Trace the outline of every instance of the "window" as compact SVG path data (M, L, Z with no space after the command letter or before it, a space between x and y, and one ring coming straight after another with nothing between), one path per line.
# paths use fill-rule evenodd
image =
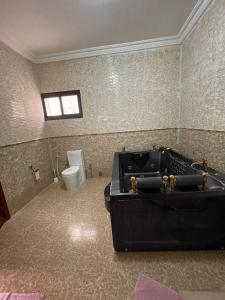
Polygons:
M81 103L80 91L78 90L74 90L72 91L65 91L61 92L45 93L41 94L42 101L45 119L46 120L68 119L69 118L83 118Z

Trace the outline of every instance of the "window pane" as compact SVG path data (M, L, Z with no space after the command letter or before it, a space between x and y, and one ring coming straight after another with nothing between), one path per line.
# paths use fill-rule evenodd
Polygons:
M47 116L58 116L62 115L60 103L60 101L58 97L53 97L49 98L46 98L44 99L45 105Z
M70 114L79 114L78 98L77 95L72 95L68 96L63 96L61 97L62 101L63 111L65 115Z

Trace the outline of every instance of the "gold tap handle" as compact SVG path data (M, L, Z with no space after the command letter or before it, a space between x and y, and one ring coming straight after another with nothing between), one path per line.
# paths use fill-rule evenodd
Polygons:
M135 194L137 190L137 181L136 177L133 176L130 178L132 190Z
M165 193L166 189L166 188L168 184L168 178L169 180L168 176L163 176L162 181L163 189Z
M170 190L173 191L174 191L175 187L175 184L176 180L174 175L170 175L169 178Z
M204 189L208 181L208 174L209 176L208 172L204 172L202 173L203 179L203 187Z

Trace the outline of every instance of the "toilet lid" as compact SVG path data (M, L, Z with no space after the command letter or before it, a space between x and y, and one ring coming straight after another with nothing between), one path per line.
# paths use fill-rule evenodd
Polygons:
M79 167L77 166L73 166L69 168L68 168L63 171L62 172L63 177L64 176L68 176L73 175L79 171Z

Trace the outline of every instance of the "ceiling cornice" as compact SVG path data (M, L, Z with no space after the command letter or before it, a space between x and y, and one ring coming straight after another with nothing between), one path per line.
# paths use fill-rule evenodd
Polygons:
M176 45L180 45L194 28L199 20L203 15L213 4L216 0L198 0L196 4L182 27L178 34L174 36L165 37L140 41L125 43L102 46L83 49L72 51L63 52L50 54L46 55L36 56L28 49L22 45L15 39L11 36L4 30L0 30L0 40L11 48L19 53L28 59L37 64L42 63L65 60L103 55L121 53L144 50L149 49L154 49L158 48L171 46Z
M196 4L188 17L180 30L178 34L178 35L181 40L181 42L183 42L187 36L191 33L197 23L201 18L211 7L214 4L215 0L198 0Z
M56 53L44 56L40 56L35 59L35 63L43 63L55 61L74 59L88 57L103 55L121 53L137 51L149 49L153 49L167 46L171 46L179 44L177 36L172 36L168 37L154 39L132 42L124 43L108 45L104 46L95 47L72 51Z

